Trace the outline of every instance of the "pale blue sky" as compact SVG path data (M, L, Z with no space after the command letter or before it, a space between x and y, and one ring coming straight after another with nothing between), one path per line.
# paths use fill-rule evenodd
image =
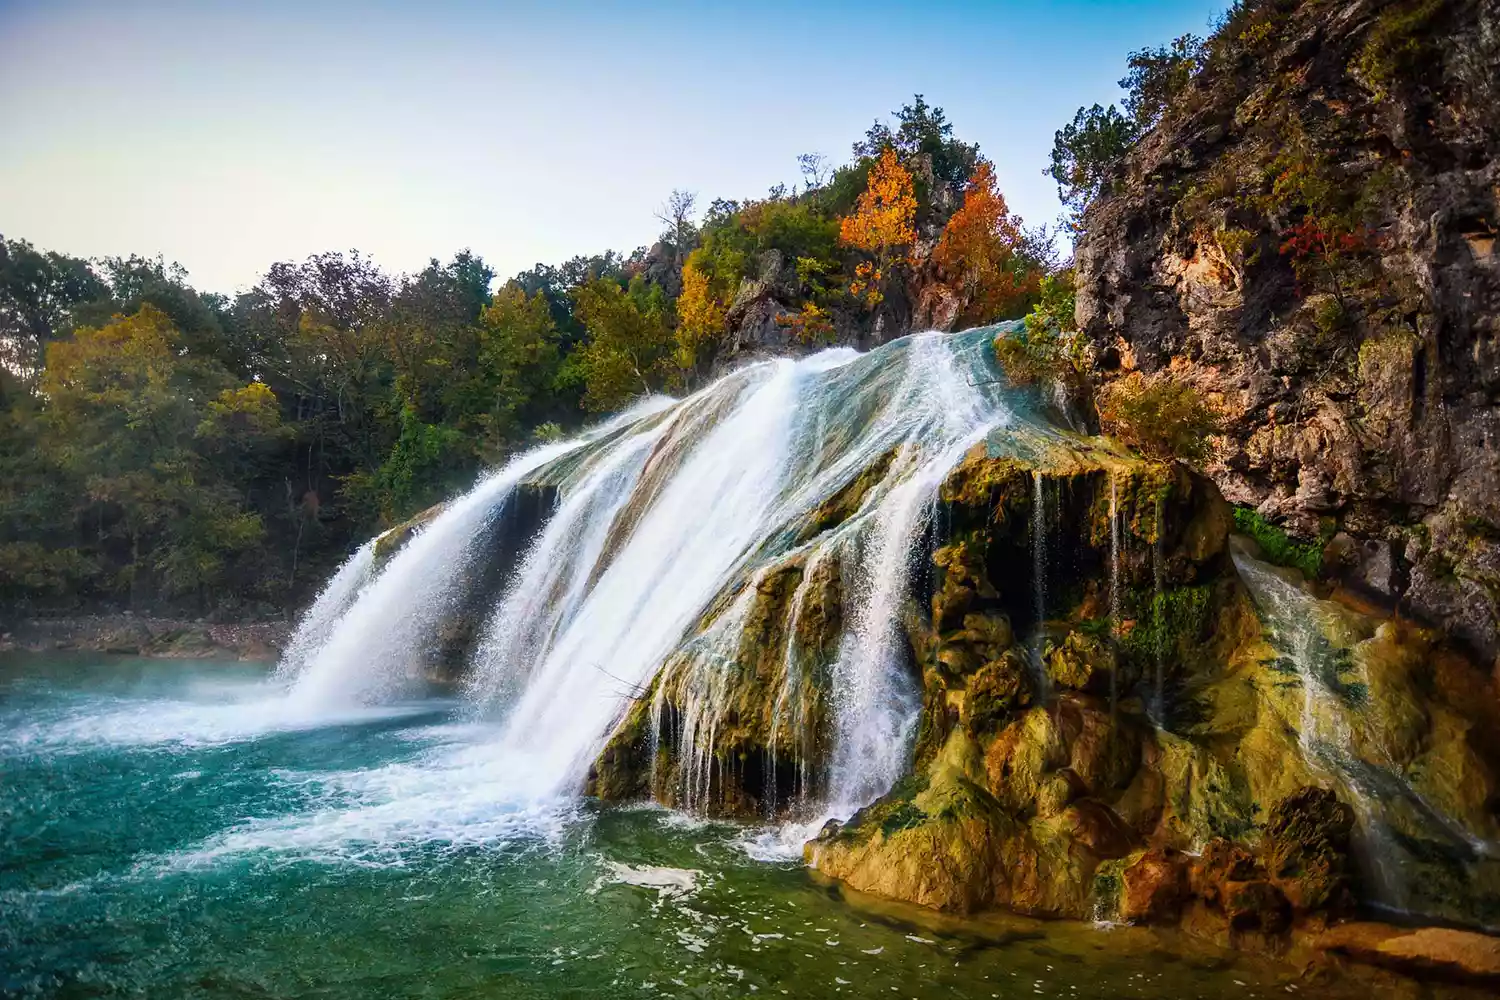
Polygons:
M357 247L391 270L406 271L470 246L505 276L538 262L649 243L659 228L651 214L674 186L697 191L701 198L754 196L797 179L796 154L820 150L841 163L869 122L921 92L994 160L1003 193L1029 223L1052 222L1058 213L1054 184L1042 175L1054 132L1082 104L1114 100L1128 50L1204 29L1223 0L868 3L456 3L181 2L0 0L0 233L76 255L160 254L183 263L200 289L231 292L250 285L271 262Z

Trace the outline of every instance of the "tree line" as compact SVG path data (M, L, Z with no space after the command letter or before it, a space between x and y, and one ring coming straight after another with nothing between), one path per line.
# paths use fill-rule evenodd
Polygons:
M957 302L953 325L969 326L1026 315L1056 268L1047 231L1029 229L1008 209L990 163L920 96L854 143L850 161L836 167L820 154L800 157L801 182L749 200L714 200L699 214L694 194L675 191L661 210L662 235L650 246L537 266L502 282L482 258L466 250L409 275L388 274L356 251L272 264L253 288L233 297L196 291L180 266L141 256L86 261L0 236L0 606L24 613L116 608L241 617L276 616L301 603L357 542L471 483L479 471L646 393L691 391L731 359L736 304L776 265L779 322L792 340L808 345L853 339L874 328L902 329L917 287L942 283Z

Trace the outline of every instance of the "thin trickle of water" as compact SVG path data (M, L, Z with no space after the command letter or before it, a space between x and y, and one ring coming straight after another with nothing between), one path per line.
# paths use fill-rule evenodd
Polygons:
M1155 656L1152 710L1152 718L1159 727L1165 722L1165 699L1164 686L1167 626L1167 612L1164 591L1164 498L1158 497L1155 509L1154 539L1152 551L1153 579L1153 615Z
M745 587L734 603L719 616L710 628L690 642L661 674L650 712L652 730L661 731L669 695L675 695L676 713L675 744L679 764L677 805L689 811L702 811L710 807L716 767L721 765L718 749L719 728L725 716L731 676L740 655L745 623L757 593L753 585Z
M785 626L785 639L782 657L784 677L772 710L772 721L767 742L769 753L766 811L767 819L774 819L782 805L777 799L780 758L779 747L783 739L783 733L789 733L796 778L789 807L795 812L807 793L811 738L810 721L805 718L805 700L803 696L804 666L800 661L797 636L809 590L819 571L821 559L832 558L825 550L818 550L809 560L799 583L791 598Z
M1033 470L1032 546L1033 554L1034 609L1038 624L1046 620L1047 609L1047 540L1048 528L1044 479L1040 470Z
M1045 700L1050 696L1050 682L1044 660L1045 626L1047 618L1048 546L1048 515L1045 483L1041 470L1034 470L1031 527L1033 563L1033 600L1036 623L1030 650L1034 681L1040 699Z
M1297 674L1303 691L1297 737L1304 761L1312 770L1339 783L1355 811L1362 841L1365 876L1373 898L1395 910L1407 910L1410 896L1400 872L1400 855L1367 785L1367 766L1353 748L1350 712L1325 680L1334 670L1332 652L1314 602L1301 590L1237 549L1231 554L1237 570L1267 620L1274 641Z
M1118 489L1116 476L1112 473L1110 479L1109 517L1110 525L1110 622L1111 634L1118 645L1123 629L1121 596L1121 528L1118 504ZM1111 666L1109 696L1111 717L1116 714L1118 703L1118 663Z

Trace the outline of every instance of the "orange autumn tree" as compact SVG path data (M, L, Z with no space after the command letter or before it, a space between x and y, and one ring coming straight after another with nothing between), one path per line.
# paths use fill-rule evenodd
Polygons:
M978 325L1024 314L1038 293L1041 271L1017 254L1023 237L1019 218L1010 213L1004 197L998 190L991 162L981 159L967 185L963 206L950 218L933 253L934 262L956 278L967 303L960 318L967 325Z
M915 217L917 205L912 176L900 163L893 148L887 146L869 172L866 190L859 197L854 212L840 221L840 242L867 252L876 259L859 263L849 291L873 306L881 300L880 286L892 267L905 259L906 249L916 240Z

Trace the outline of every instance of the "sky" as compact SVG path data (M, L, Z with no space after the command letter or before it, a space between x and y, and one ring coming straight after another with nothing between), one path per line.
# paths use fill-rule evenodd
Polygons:
M799 179L796 155L815 150L841 163L869 124L921 93L994 161L1001 191L1030 225L1056 221L1056 185L1043 175L1054 133L1082 105L1116 101L1128 51L1204 29L1226 0L895 2L618 3L296 2L0 0L0 234L77 256L160 255L183 264L200 290L230 293L249 288L272 262L356 247L392 271L409 272L470 247L504 277L539 263L649 244L661 227L652 215L675 187L698 192L700 208L716 197L754 197Z

